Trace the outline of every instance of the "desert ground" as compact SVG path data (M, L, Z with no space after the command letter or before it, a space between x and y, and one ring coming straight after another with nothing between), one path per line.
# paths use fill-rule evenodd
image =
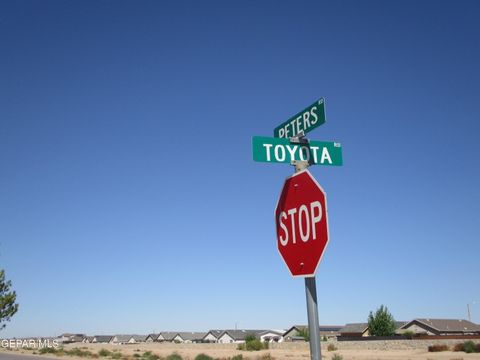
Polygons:
M184 344L162 343L123 345L97 344L65 344L65 349L81 348L96 353L103 349L120 352L123 359L135 359L134 355L149 351L161 357L166 357L174 352L181 355L184 360L194 360L197 355L202 353L218 359L228 359L236 355L242 354L244 360L283 360L310 359L308 344L294 344L290 343L276 344L267 350L250 352L237 350L236 344ZM449 351L434 353L428 352L427 348L423 349L394 349L390 350L352 349L341 349L328 352L326 344L322 344L322 358L329 360L336 354L340 355L343 360L421 360L457 360L480 359L480 353L472 354ZM25 349L13 350L2 349L3 353L31 355L34 351ZM74 360L85 359L67 356L64 358ZM48 355L48 357L59 358L54 355ZM0 359L3 357L0 352ZM100 357L100 359L110 359ZM36 355L40 357L46 356Z

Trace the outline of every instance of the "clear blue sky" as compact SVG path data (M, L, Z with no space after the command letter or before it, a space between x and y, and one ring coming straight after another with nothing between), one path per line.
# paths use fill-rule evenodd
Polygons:
M479 258L480 171L479 148L480 122L479 100L480 92L479 1L217 1L6 1L0 2L0 263L17 292L20 310L0 336L56 335L62 332L111 333L146 333L156 330L204 330L218 328L285 328L307 321L303 279L292 278L277 251L273 212L283 181L294 171L290 165L257 163L252 160L251 136L272 136L274 127L322 96L326 99L327 122L310 133L309 139L342 142L344 167L315 167L310 169L328 194L331 241L317 273L320 324L338 324L365 321L370 311L385 303L398 321L417 317L467 318L466 303L478 302L471 306L473 320L480 323Z

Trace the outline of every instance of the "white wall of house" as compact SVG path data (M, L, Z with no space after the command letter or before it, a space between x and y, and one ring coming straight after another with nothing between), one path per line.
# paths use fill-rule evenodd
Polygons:
M213 342L217 342L218 341L216 337L211 333L210 332L202 339L205 341Z
M276 342L272 339L278 339L277 343L278 342L282 342L284 341L283 336L277 333L271 332L267 332L269 333L265 333L260 336L260 341L264 342L268 340L270 342Z
M120 342L117 336L114 336L110 341L109 343L112 344L120 344L123 342Z
M172 340L174 342L182 343L186 342L181 336L177 334Z
M68 342L70 340L70 336L60 335L61 336L57 337L57 341L60 342Z
M242 340L236 340L231 337L228 333L224 333L223 335L219 337L218 342L219 343L243 343L246 341Z

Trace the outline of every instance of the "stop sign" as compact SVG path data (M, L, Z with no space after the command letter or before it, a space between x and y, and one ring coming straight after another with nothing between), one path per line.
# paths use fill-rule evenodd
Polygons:
M320 261L329 239L326 200L326 196L324 191L308 170L303 170L286 179L275 210L275 215L278 249L288 268L293 276L313 276Z

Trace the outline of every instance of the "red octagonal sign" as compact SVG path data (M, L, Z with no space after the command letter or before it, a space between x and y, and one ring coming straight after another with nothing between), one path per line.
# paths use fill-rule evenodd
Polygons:
M286 179L275 210L277 241L278 249L288 268L293 276L314 276L318 265L329 240L327 213L326 195L324 191L308 170L303 170Z

